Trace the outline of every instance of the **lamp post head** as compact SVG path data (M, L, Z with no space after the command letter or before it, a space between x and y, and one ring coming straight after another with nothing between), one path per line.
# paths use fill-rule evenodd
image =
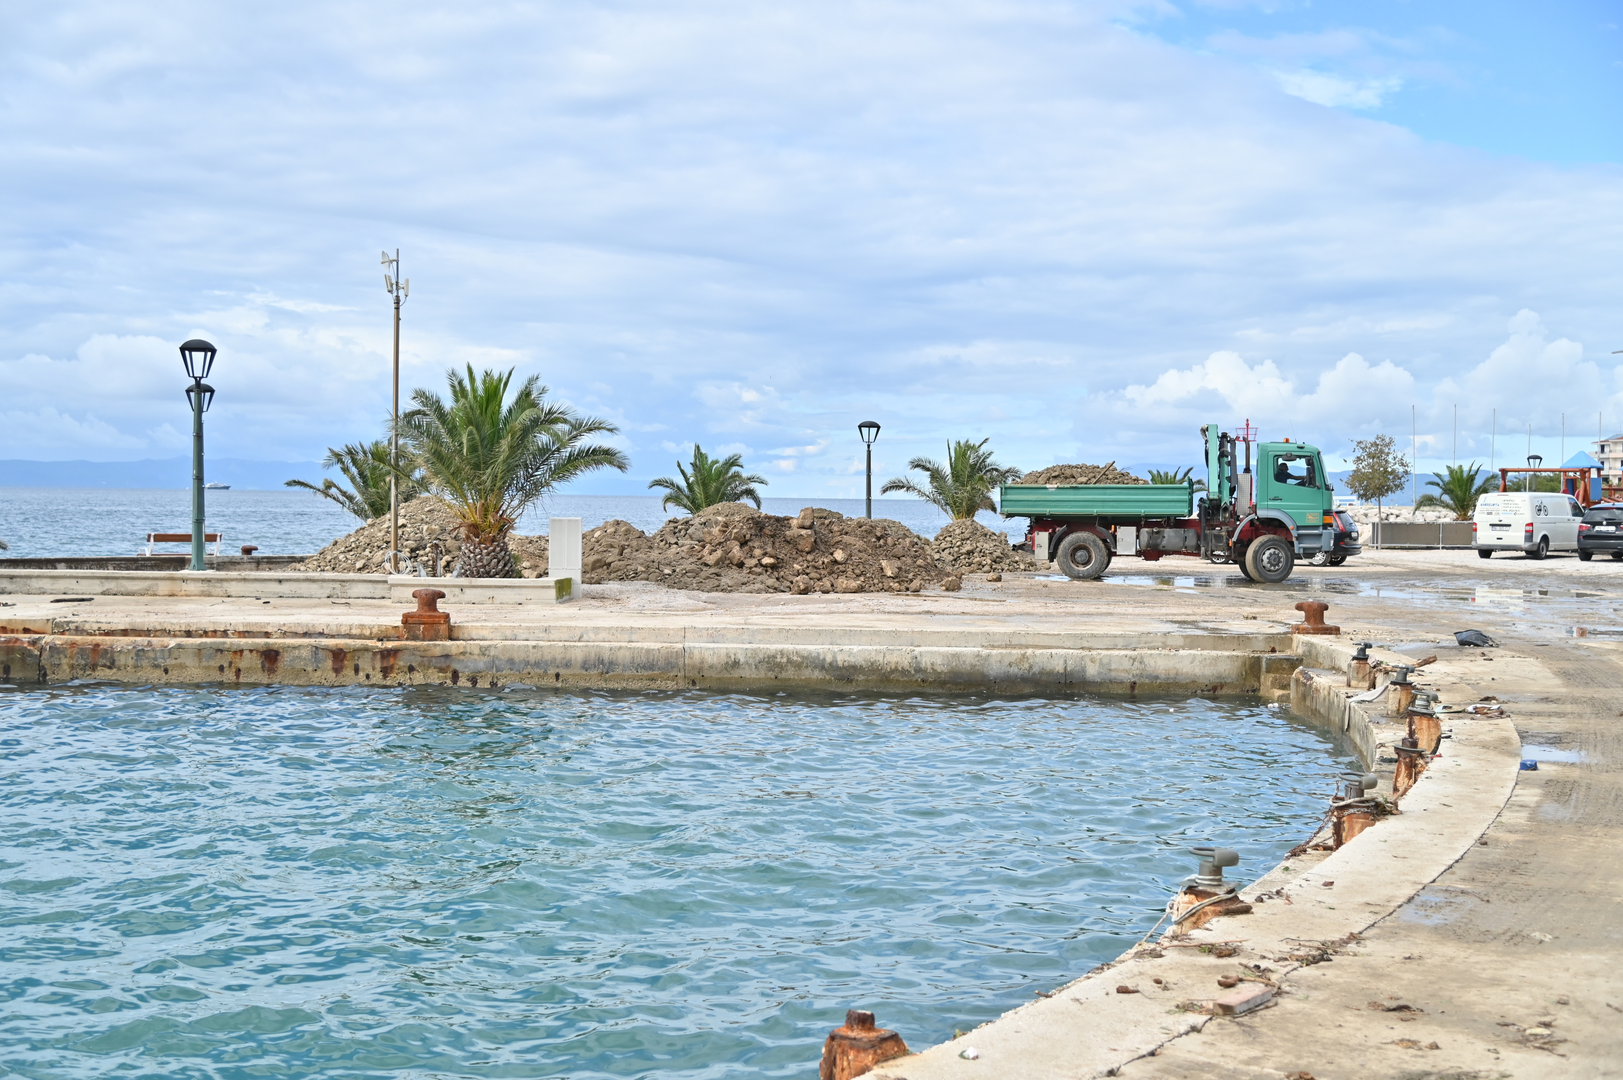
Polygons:
M871 446L876 440L882 426L876 422L870 420L861 422L858 426L859 434L864 443Z
M212 403L215 392L213 387L198 380L186 388L186 396L194 411L207 412Z
M179 349L188 377L200 382L208 377L217 352L216 347L204 339L191 339L182 344Z
M1541 465L1543 459L1541 455L1535 454L1531 454L1527 459L1529 466L1536 469Z

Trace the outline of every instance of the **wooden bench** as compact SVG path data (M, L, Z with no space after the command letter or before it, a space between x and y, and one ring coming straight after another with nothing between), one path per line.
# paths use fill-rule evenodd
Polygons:
M192 533L163 533L151 532L146 534L145 546L136 553L141 556L152 556L155 544L192 544ZM219 546L223 538L223 533L214 533L204 532L204 544L214 544L212 553L216 558L219 554Z

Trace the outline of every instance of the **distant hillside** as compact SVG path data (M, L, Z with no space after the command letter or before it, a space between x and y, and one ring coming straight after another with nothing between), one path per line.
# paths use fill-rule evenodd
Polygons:
M123 488L178 489L189 488L191 483L191 459L184 458L122 462L0 460L0 487ZM319 482L323 474L319 462L271 462L224 458L205 459L205 480L243 489L280 489L286 479L296 478Z

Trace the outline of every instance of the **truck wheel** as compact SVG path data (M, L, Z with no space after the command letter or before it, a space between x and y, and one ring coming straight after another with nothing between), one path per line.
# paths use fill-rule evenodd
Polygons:
M1241 573L1247 580L1254 581L1256 580L1247 566L1245 555L1247 548L1242 548L1234 553L1232 560Z
M1245 556L1245 567L1251 579L1264 583L1279 583L1289 578L1294 567L1294 554L1289 544L1277 536L1268 535L1259 538L1248 545Z
M1547 537L1540 537L1540 538L1534 550L1528 553L1528 557L1537 560L1541 560L1545 558L1548 553L1549 547L1549 542Z
M1489 549L1478 549L1477 555L1482 559L1490 559L1493 554L1493 550Z
M1104 541L1092 532L1080 531L1068 534L1061 542L1056 553L1056 561L1063 573L1074 580L1091 580L1101 576L1110 561L1110 553Z

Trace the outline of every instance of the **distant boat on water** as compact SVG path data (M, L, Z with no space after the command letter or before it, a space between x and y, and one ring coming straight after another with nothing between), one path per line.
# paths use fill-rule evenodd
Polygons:
M229 490L231 485L217 482L212 482L204 485L204 490Z

